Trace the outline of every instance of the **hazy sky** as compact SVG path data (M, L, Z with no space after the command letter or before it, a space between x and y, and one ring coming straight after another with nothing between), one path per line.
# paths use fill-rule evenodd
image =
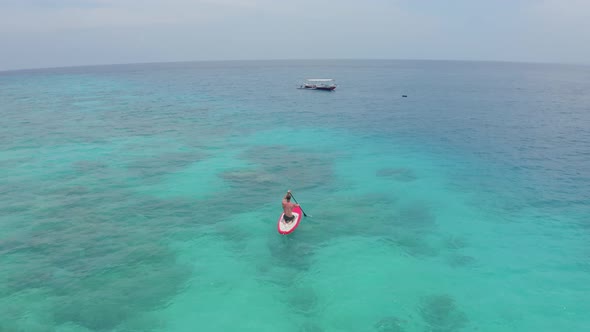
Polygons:
M292 1L266 0L0 0L0 70L12 69L97 64L173 61L249 59L305 59L328 58L496 60L544 62L590 63L590 0L298 0Z

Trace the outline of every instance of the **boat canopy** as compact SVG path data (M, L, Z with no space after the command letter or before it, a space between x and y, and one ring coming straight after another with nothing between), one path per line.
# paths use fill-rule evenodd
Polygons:
M307 79L307 81L314 82L330 82L334 80L332 79Z

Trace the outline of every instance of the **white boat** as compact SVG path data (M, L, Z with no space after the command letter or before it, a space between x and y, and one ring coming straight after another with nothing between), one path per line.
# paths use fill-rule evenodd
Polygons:
M302 89L321 90L329 91L333 91L335 88L336 90L336 85L334 79L306 79L304 83L298 88Z

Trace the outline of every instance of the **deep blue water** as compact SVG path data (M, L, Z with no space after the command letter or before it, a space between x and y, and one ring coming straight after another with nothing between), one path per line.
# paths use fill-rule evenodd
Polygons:
M0 331L429 331L581 331L590 327L590 247L590 67L546 64L428 61L309 61L209 62L123 65L0 72ZM293 235L281 236L275 231L282 196L290 188L309 215ZM304 78L335 78L339 86L333 93L295 89Z

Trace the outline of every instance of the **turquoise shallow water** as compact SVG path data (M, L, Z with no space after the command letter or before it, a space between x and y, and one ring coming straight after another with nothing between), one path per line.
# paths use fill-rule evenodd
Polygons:
M590 327L590 222L590 125L589 68L553 65L417 61L278 61L274 62L218 62L87 67L0 73L0 331L537 331L582 331ZM276 232L281 196L290 188L309 216L289 237ZM313 76L335 77L340 85L334 93L297 90L298 80Z

